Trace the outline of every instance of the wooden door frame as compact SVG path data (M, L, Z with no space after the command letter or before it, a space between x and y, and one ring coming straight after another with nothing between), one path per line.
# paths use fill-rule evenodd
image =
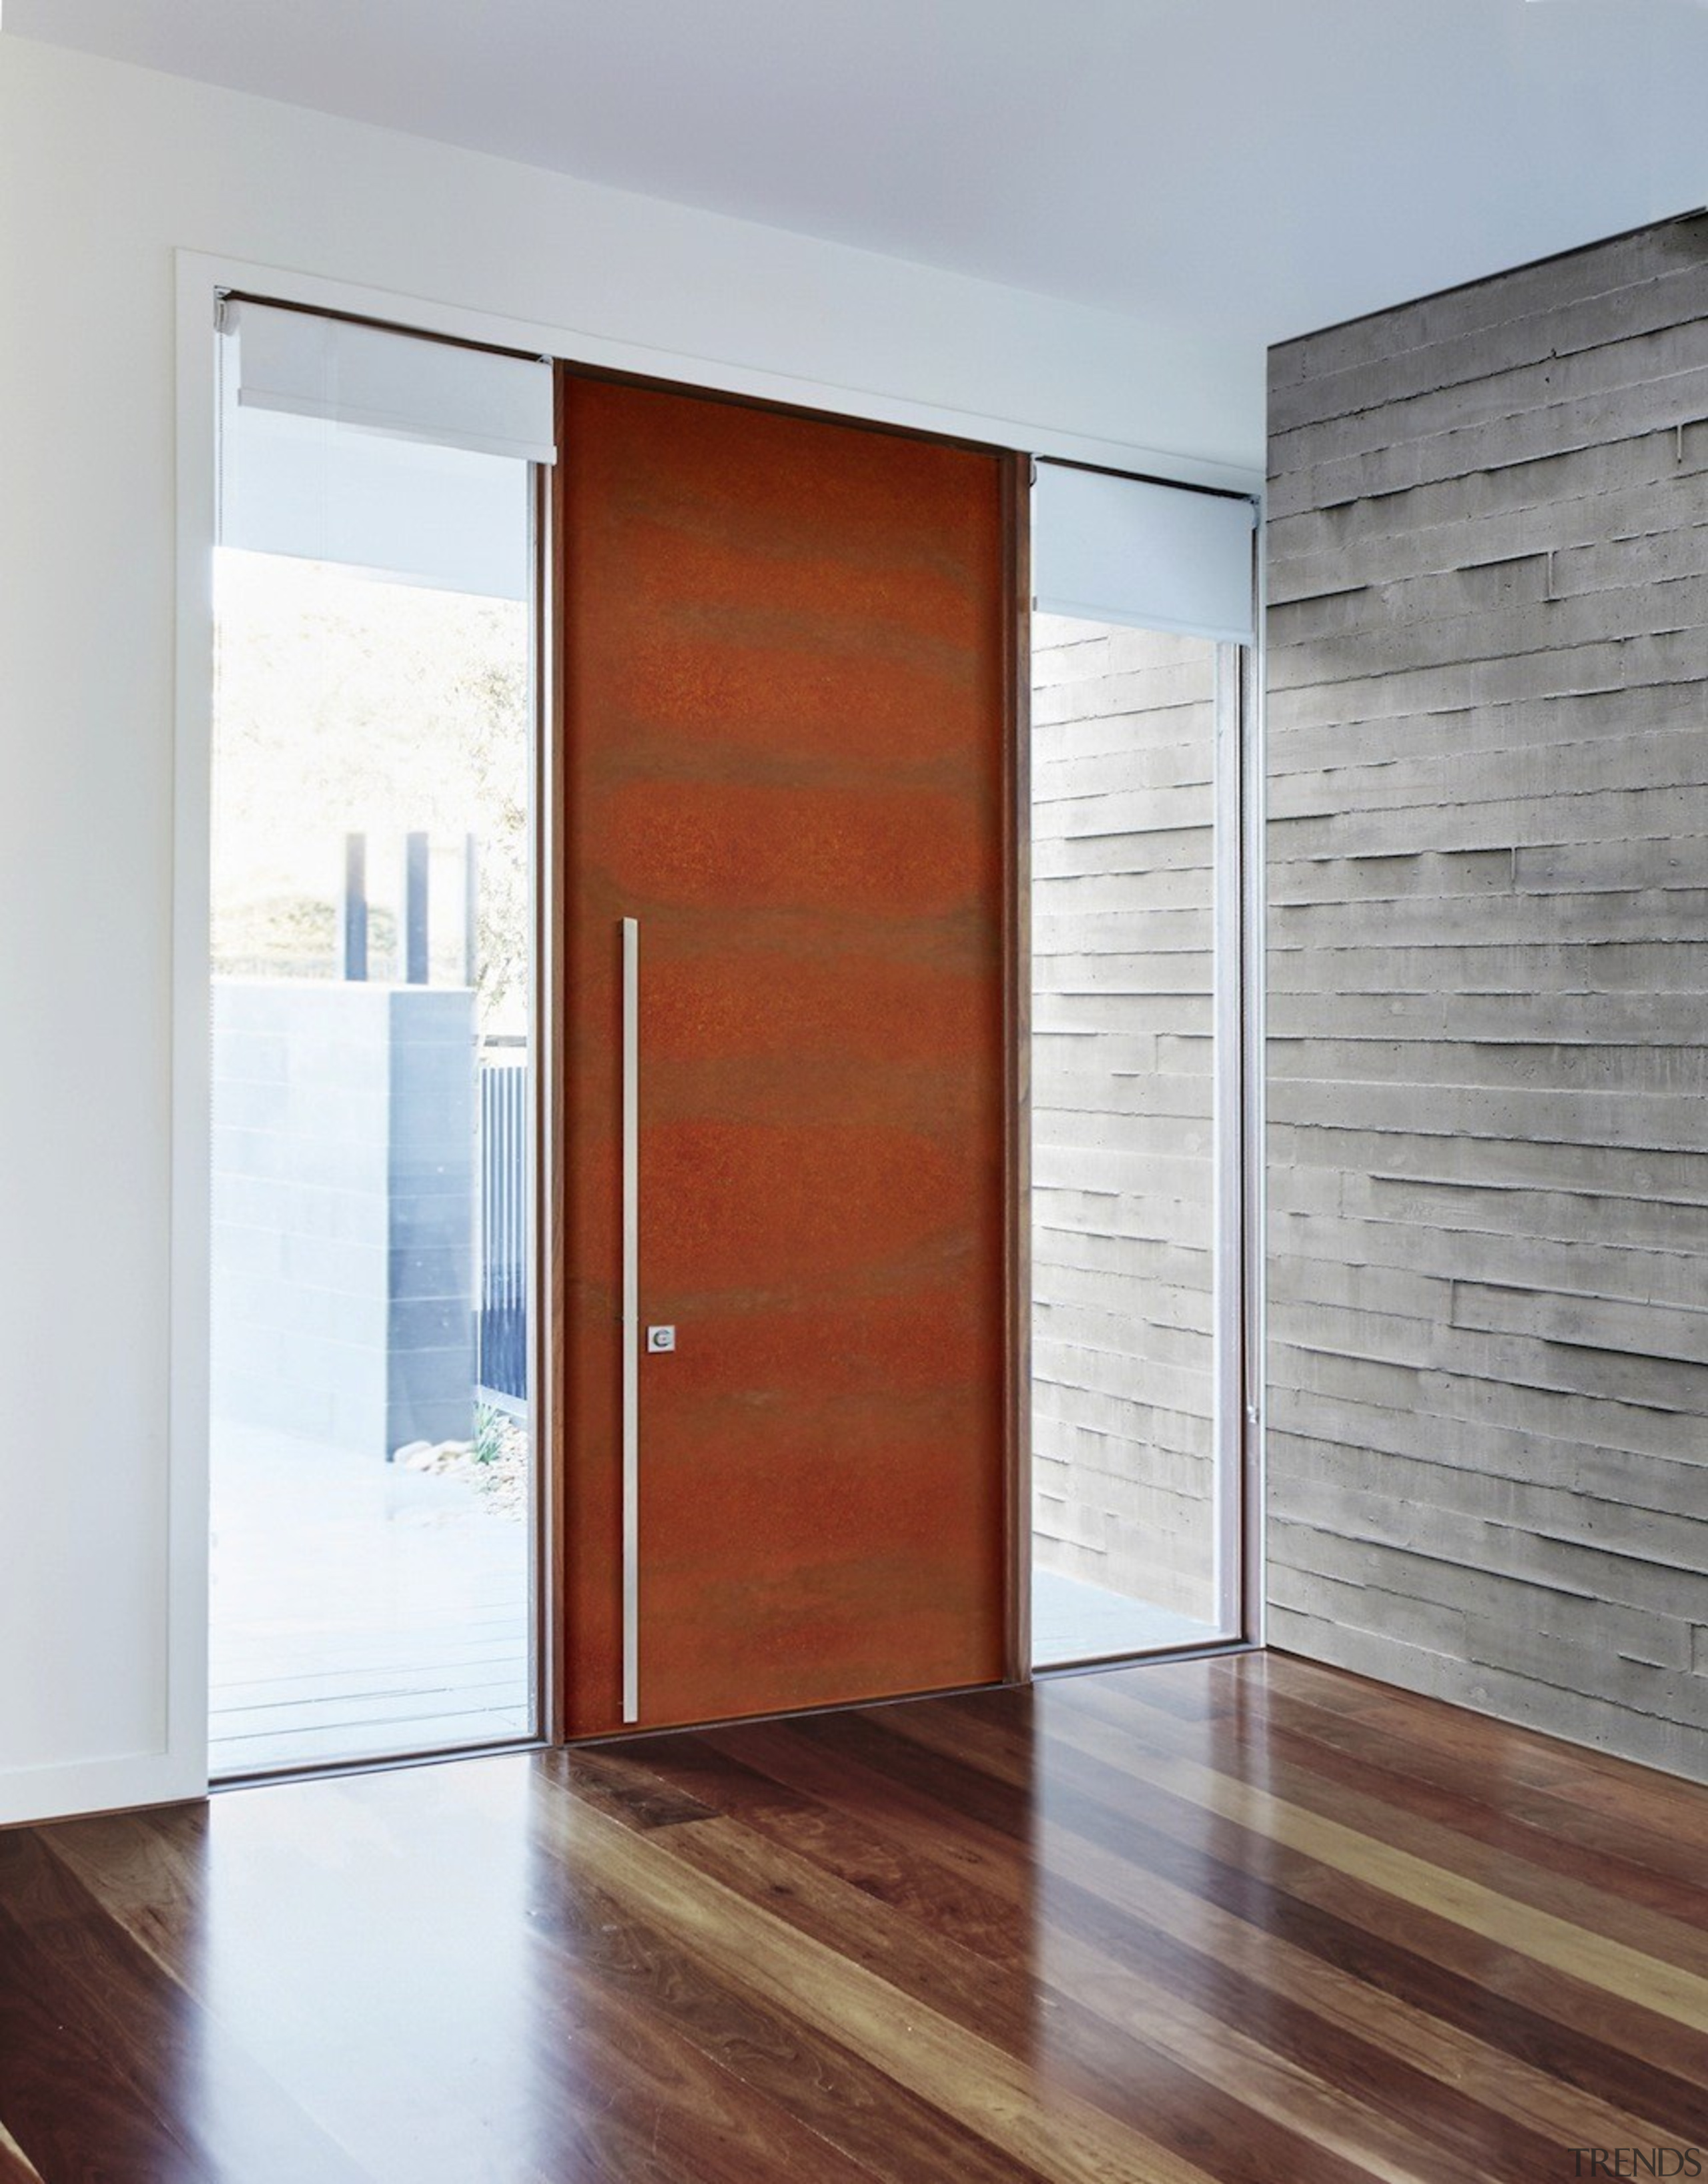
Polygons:
M567 827L560 806L567 781L567 707L560 627L562 593L551 549L564 534L561 510L572 455L565 427L566 388L573 379L614 383L980 453L997 461L1004 566L1002 894L1002 1041L1004 1179L1002 1684L1031 1681L1030 1640L1030 507L1035 457L987 441L556 357L557 463L542 487L539 566L541 678L537 959L540 1036L536 1281L544 1303L536 1357L540 1390L537 1450L540 1462L542 1724L553 1746L591 1740L570 1727L562 1655L567 1639L571 1405L567 1399L568 1237L565 1193L574 1187L561 1153L567 1139L567 1082L560 1039L569 888L561 842Z
M1005 1061L1007 1167L1005 1190L1008 1241L1005 1482L1005 1568L1004 1680L1011 1685L1031 1681L1032 1502L1031 940L1031 647L1030 495L1035 465L1032 456L1015 454L1004 465L1002 491L1010 599L1005 721L1008 743L1003 771L1007 796L1004 865Z
M567 1254L561 1187L565 1075L561 1026L569 877L559 812L565 754L556 576L562 437L561 382L554 377L554 422L558 461L537 480L535 580L536 618L534 989L532 1011L537 1060L533 1073L534 1186L531 1310L534 1468L537 1690L541 1736L553 1747L566 1742L566 1697L561 1659L567 1492L566 1376L567 1344L566 1282Z

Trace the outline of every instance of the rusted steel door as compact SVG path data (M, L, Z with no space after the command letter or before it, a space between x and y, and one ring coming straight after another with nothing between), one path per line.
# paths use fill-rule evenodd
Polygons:
M622 920L638 938L634 1037L639 1317L674 1332L673 1350L639 1349L634 1447L634 1719L647 1725L716 1719L992 1680L1003 1672L1008 1358L1007 944L1014 485L1008 459L992 452L565 370L556 546L563 882L562 1057L564 1696L571 1734L613 1729L623 1719Z

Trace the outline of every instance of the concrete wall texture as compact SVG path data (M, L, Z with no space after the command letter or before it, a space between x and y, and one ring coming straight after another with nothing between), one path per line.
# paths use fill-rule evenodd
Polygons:
M469 990L315 981L216 980L214 984L211 1396L214 1415L385 1457L411 1440L467 1439L472 1431L475 1197L473 997Z
M1035 1549L1040 1566L1210 1623L1215 1613L1212 1507L1213 878L1214 646L1209 642L1040 615L1033 620L1032 834L1033 1358Z
M1669 224L1286 345L1271 353L1270 572L1271 1268L1269 1435L1271 1637L1277 1645L1708 1780L1708 220Z

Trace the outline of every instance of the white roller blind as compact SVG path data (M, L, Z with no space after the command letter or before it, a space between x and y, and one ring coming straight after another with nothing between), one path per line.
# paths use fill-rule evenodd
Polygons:
M550 365L302 312L244 302L228 305L224 323L238 348L237 399L241 406L321 419L388 437L542 463L554 461L553 377Z
M1032 501L1032 551L1035 606L1042 612L1242 643L1253 642L1253 548L1256 510L1249 500L1186 490L1042 461L1038 465Z
M220 544L236 549L352 566L377 578L514 599L530 598L534 582L530 471L522 461L349 429L321 420L256 409L228 412L220 474Z

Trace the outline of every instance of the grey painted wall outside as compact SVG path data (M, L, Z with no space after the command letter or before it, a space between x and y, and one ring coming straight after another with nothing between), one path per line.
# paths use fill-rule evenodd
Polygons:
M467 989L308 981L219 979L214 984L212 1400L215 1415L385 1457L411 1440L466 1440L472 1433L475 1229L473 994Z
M1214 1183L1212 1116L1214 646L1209 642L1039 615L1033 618L1032 837L1034 1546L1039 1566L1209 1623L1215 1616L1211 1424L1214 1405L1211 1314Z
M1702 1779L1708 1769L1708 222L1674 223L1280 348L1271 356L1270 580L1271 1262L1269 1446L1271 1633L1275 1643Z

